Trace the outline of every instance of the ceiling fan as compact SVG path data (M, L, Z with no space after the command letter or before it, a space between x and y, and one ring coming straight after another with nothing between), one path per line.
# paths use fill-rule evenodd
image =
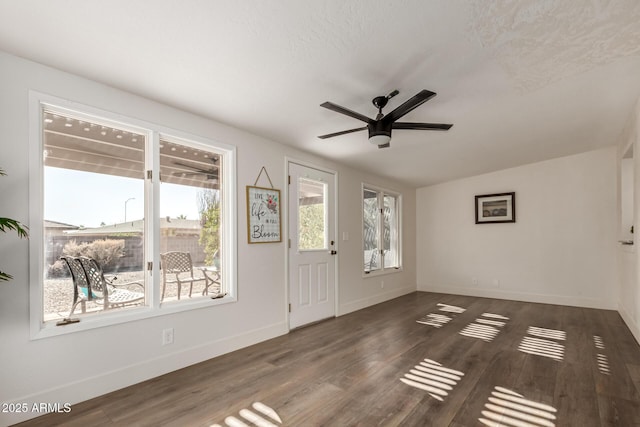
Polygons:
M381 148L386 148L390 146L391 134L393 129L438 130L448 130L454 125L450 124L425 123L403 122L396 122L402 117L436 95L437 94L428 90L423 90L408 100L386 115L382 114L382 110L390 99L399 94L399 90L395 90L385 96L377 96L372 101L373 105L379 110L375 120L371 119L366 116L330 102L325 102L320 106L328 109L351 117L366 123L366 126L319 136L320 139L325 139L367 129L369 136L369 142Z
M184 177L202 175L206 176L206 180L217 180L219 172L218 157L211 157L212 164L210 169L206 169L196 166L176 161L173 162L173 164L191 169L194 172L173 172L173 175L176 176Z

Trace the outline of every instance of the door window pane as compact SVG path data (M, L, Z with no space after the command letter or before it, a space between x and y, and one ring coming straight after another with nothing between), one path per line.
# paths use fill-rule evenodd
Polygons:
M298 250L313 250L328 249L327 244L327 219L325 203L327 187L325 183L306 178L299 178L298 185Z
M166 301L199 296L210 293L222 293L223 285L220 280L221 228L223 219L221 215L221 203L222 155L212 151L192 147L183 142L161 139L160 144L160 254L180 252L178 260L165 256L165 263L175 262L186 271L178 272L173 265L169 265L169 271L162 271L162 300ZM183 281L182 285L177 284L176 275ZM161 261L161 269L166 269Z
M109 279L117 274L115 284L138 283L132 286L131 291L145 294L144 251L144 164L146 139L142 133L98 120L45 108L43 112L44 210L44 320L54 320L68 316L74 303L87 298L88 291L80 289L79 294L75 294L73 280L68 267L59 257L63 256L86 256L94 259ZM105 306L102 299L91 299L76 305L74 316L81 312L93 313L107 309L123 309L120 305ZM145 304L145 298L139 298L125 307Z

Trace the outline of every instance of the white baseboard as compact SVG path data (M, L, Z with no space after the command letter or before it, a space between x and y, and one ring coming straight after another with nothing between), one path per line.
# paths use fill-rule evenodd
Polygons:
M624 306L620 302L618 309L618 311L622 318L625 323L638 343L640 345L640 325L634 321L633 317L627 312Z
M73 413L73 404L106 394L161 375L249 346L288 333L288 325L284 322L280 322L233 336L191 347L139 363L104 372L94 376L29 395L6 403L25 404L30 409L42 402L59 403L61 407L66 403L71 404L71 413ZM18 423L45 414L29 411L25 413L0 413L0 426Z
M339 305L338 316L344 315L367 307L393 299L416 291L415 286L410 286L388 291L347 303Z
M603 301L597 299L557 295L527 293L521 292L507 291L503 289L489 289L476 287L472 288L445 286L436 286L418 286L418 291L471 296L529 302L571 306L589 308L617 310L615 303Z

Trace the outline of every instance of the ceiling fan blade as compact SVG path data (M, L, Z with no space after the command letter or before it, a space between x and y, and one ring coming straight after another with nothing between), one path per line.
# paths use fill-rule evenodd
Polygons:
M318 138L323 139L325 139L350 133L368 129L367 128L366 126L364 127L358 128L342 131L324 135L318 136Z
M437 94L428 90L423 90L408 100L386 115L383 120L388 121L394 122L436 95Z
M454 125L450 124L428 123L397 122L392 123L392 129L404 129L427 130L447 130L449 129Z
M368 124L372 120L367 117L361 114L340 106L336 104L329 102L324 102L320 106L331 110L351 117L364 122Z

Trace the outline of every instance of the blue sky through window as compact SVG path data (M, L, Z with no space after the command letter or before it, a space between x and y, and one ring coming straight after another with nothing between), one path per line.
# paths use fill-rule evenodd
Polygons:
M144 181L140 179L51 167L45 167L45 185L44 216L46 220L87 227L99 227L102 223L109 225L123 222L125 214L125 201L130 198L135 198L127 203L126 210L127 221L142 219L144 215ZM199 219L197 199L199 187L162 183L160 203L160 217L169 216L173 218L184 215L189 219Z

